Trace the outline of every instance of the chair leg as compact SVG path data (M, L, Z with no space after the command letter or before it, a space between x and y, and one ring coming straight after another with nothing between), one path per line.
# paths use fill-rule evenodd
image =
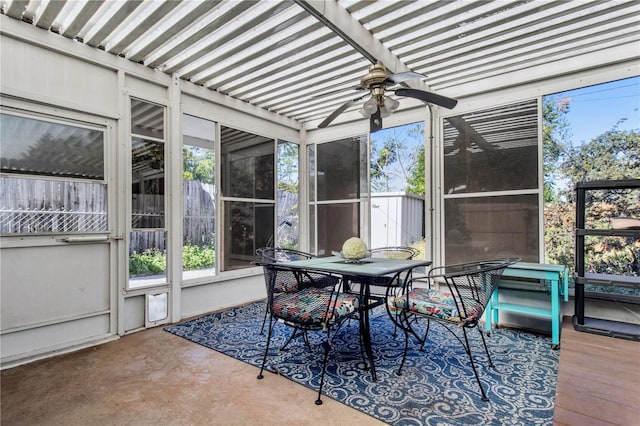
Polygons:
M423 351L425 343L426 343L428 334L430 328L430 324L431 324L430 320L427 320L427 324L423 339L421 340L420 351Z
M326 370L326 366L328 361L328 357L330 349L330 333L327 329L327 339L325 343L325 350L321 376L320 381L317 400L315 402L316 405L322 405L322 401L321 398L324 381Z
M265 311L261 328L260 333L260 335L263 335L263 332L266 322L269 311L269 308L267 303L267 305L265 309Z
M465 343L465 350L469 359L472 369L480 389L483 401L488 402L489 398L486 395L484 388L482 384L474 362L472 356L470 347L466 330L466 327L462 327Z
M273 326L272 319L270 319L267 339L267 343L260 371L258 377L257 375L257 379L263 379L263 373L267 358L270 344L270 342L272 335Z
M403 327L402 329L404 333L405 337L405 342L402 360L400 366L397 371L395 375L401 376L402 374L402 369L405 363L406 358L408 351L409 337L409 333L408 329Z
M484 335L484 334L480 328L478 328L483 344L488 360L490 369L491 368L495 368L494 363L493 365L492 359L489 352Z

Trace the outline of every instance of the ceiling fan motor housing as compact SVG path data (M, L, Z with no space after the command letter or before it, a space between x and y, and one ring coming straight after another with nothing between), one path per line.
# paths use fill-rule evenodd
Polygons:
M381 86L385 80L389 75L385 67L380 63L369 66L369 71L366 75L361 78L361 84L362 88L366 89L370 89Z

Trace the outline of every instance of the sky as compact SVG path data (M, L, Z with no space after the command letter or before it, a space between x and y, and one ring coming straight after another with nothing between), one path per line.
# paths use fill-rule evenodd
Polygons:
M571 98L569 111L567 118L570 124L573 144L577 145L590 140L609 130L622 118L628 118L618 126L619 130L640 129L640 76L626 79L554 94L550 96L567 97Z

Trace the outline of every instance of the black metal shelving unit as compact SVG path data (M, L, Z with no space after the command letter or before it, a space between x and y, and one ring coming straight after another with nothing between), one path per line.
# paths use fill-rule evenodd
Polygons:
M576 212L575 257L575 314L573 318L573 325L576 330L615 337L640 341L640 325L585 316L585 298L608 300L626 303L640 304L640 297L603 293L590 293L585 291L585 284L593 284L608 287L623 287L640 289L640 276L623 276L607 274L585 273L585 236L616 236L640 239L640 229L635 228L623 229L586 229L586 191L603 190L640 189L640 179L630 179L628 180L606 180L576 183Z

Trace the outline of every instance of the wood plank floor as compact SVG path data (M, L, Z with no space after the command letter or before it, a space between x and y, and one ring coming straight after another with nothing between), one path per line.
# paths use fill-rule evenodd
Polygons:
M573 425L578 426L605 425L640 426L640 343L633 341L576 331L573 327L570 317L565 317L563 324L554 417L555 426Z

